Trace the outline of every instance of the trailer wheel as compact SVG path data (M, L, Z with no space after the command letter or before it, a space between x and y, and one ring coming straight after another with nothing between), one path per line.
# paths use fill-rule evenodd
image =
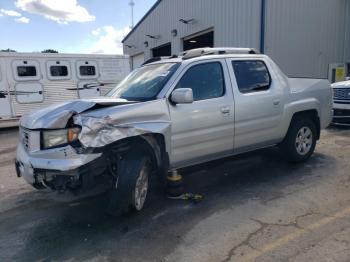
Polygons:
M302 117L297 118L293 119L287 134L283 141L280 145L280 149L282 150L284 156L288 161L297 163L302 162L308 160L315 150L317 138L317 132L316 127L314 123L310 118Z
M125 214L131 211L141 211L143 208L146 200L149 187L149 180L151 172L151 162L150 157L143 153L130 152L125 154L119 162L118 171L118 176L115 180L109 194L109 200L108 213L115 215Z

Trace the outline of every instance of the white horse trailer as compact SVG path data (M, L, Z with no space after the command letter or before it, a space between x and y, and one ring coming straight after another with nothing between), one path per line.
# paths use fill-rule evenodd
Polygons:
M17 125L19 118L25 113L51 104L78 98L87 98L105 95L110 89L116 86L130 71L129 56L119 55L75 54L43 53L22 53L0 52L0 127L4 127Z

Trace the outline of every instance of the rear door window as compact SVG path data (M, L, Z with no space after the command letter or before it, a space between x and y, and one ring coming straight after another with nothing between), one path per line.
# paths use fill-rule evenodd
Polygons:
M176 86L176 88L191 88L193 91L193 95L194 101L196 101L215 98L223 96L225 93L225 84L223 70L220 62L210 62L212 63L207 63L195 65L188 69Z
M234 70L239 91L242 93L248 93L265 91L269 89L271 84L271 78L268 69L263 61L256 60L248 60L244 61L232 61L232 65Z

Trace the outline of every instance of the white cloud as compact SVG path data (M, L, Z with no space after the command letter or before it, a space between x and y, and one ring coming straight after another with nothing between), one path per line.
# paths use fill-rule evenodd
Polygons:
M1 16L4 15L16 17L20 17L21 15L20 13L15 11L11 10L0 9Z
M98 29L92 30L91 34L95 36L96 36L100 35L101 31L101 28L96 28Z
M92 31L91 34L97 38L95 42L93 42L91 46L85 50L85 52L90 53L114 54L122 54L123 52L123 46L121 42L122 40L130 30L129 26L121 29L118 29L114 27L109 25L110 26L106 26L99 28L98 28Z
M66 24L70 22L87 22L95 20L95 16L91 15L85 8L78 4L77 0L17 0L15 5L23 11L26 11L30 13L41 15L48 19L52 20L59 23Z
M21 17L16 19L14 19L18 22L28 24L30 21L30 19L26 17Z
M14 20L21 23L26 23L26 24L30 22L30 19L26 17L23 17L21 13L17 12L18 11L10 10L0 9L0 16L3 16L18 17Z

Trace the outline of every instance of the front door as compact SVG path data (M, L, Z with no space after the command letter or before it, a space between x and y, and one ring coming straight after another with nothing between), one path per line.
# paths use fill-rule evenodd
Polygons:
M3 69L4 68L0 66L0 118L8 118L12 116L12 113L10 103L10 98L8 85L6 81L5 82L5 77Z
M204 161L232 153L233 149L234 125L234 107L232 90L228 74L226 65L223 60L212 60L208 62L203 61L191 64L186 68L179 78L175 88L192 88L195 101L191 104L184 104L170 105L170 113L172 121L171 134L172 151L170 155L171 163L177 167Z

